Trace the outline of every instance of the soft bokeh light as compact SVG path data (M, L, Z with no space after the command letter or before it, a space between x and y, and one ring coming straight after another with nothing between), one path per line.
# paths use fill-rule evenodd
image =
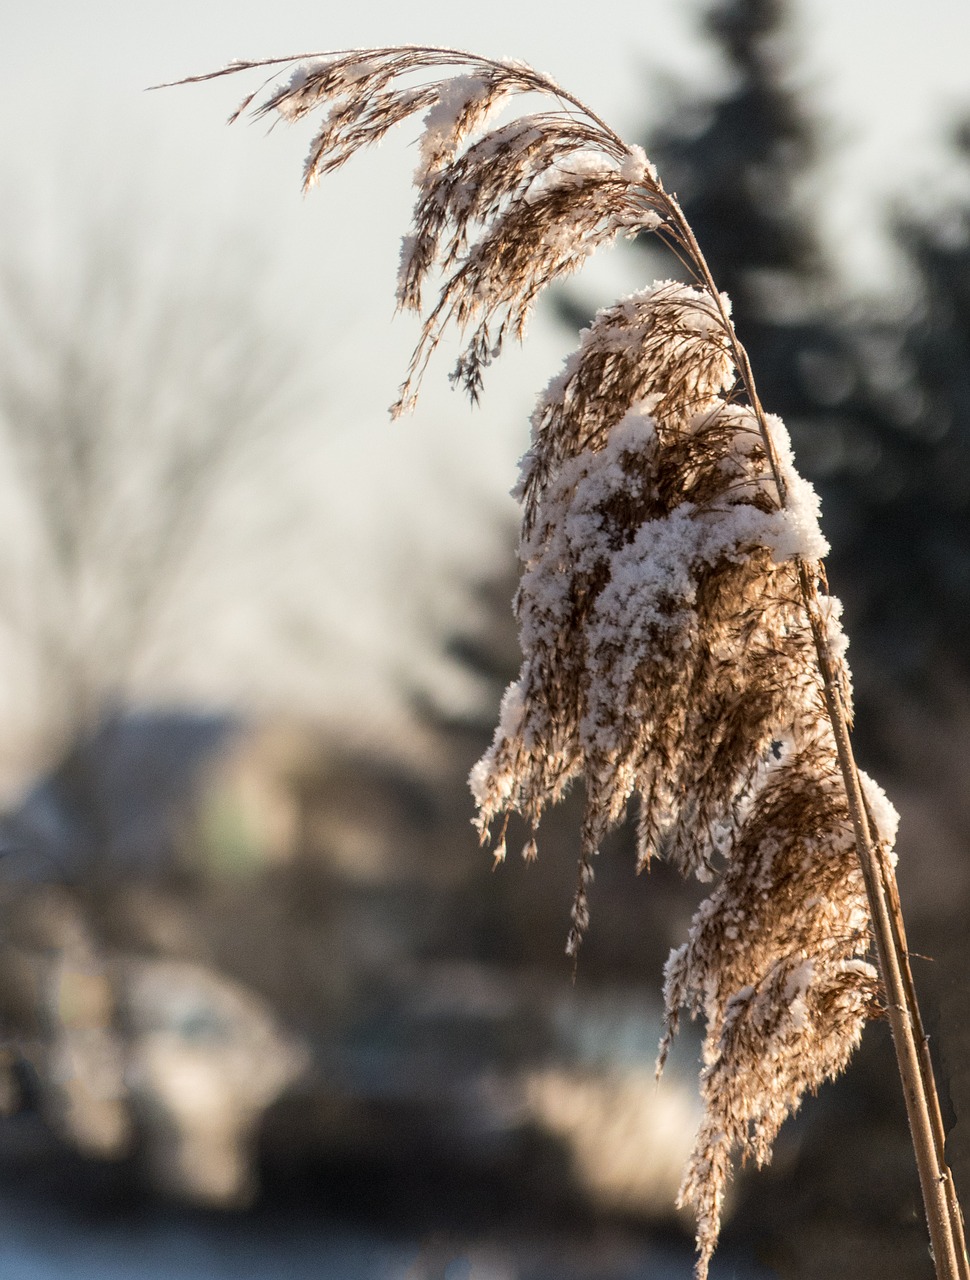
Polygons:
M268 5L246 0L41 0L6 6L0 34L0 406L26 405L18 444L0 432L0 949L0 1272L49 1280L90 1277L386 1280L669 1280L690 1270L689 1225L670 1208L699 1113L694 1079L701 1038L687 1028L660 1090L652 1082L663 958L684 934L697 901L663 862L637 879L628 831L598 860L593 923L575 988L561 955L575 879L576 795L544 823L543 856L492 875L474 836L466 781L519 659L508 603L515 588L513 486L533 403L575 338L543 302L525 347L504 352L475 411L447 383L450 348L434 358L414 417L387 420L418 331L414 316L394 316L393 291L417 151L407 126L302 197L299 178L310 129L225 120L260 74L147 90L240 59L399 43L446 45L533 62L632 140L725 86L725 69L699 28L709 0L627 0L598 8L572 0ZM947 131L970 111L968 0L792 0L795 89L817 124L822 152L805 196L841 289L833 329L775 368L776 390L811 384L806 456L816 483L852 481L823 526L836 549L878 526L880 585L899 578L894 506L924 445L947 479L940 544L926 553L959 605L966 562L954 533L967 488L945 445L952 419L930 413L914 369L938 338L879 327L911 288L886 223L900 205L926 218L961 183ZM785 1240L793 1203L808 1209L791 1257L818 1259L818 1274L921 1275L925 1259L907 1192L912 1173L876 1028L842 1093L822 1094L822 1125L784 1128L770 1179L727 1205L741 1224L711 1275L762 1280L751 1201ZM859 685L883 716L867 745L898 769L903 887L949 960L941 984L967 971L963 938L969 697L941 670L942 701L896 698L893 661L926 661L922 596L905 630L870 621ZM623 245L591 263L571 300L577 314L650 282L650 260ZM889 427L858 393L859 370L836 341L848 314L869 317L870 383L891 404ZM856 1134L885 1188L856 1188L841 1131ZM969 988L955 979L941 997L962 1036ZM792 1192L786 1178L805 1167L837 1190ZM889 1222L850 1233L884 1193ZM200 449L215 424L225 427L225 457ZM845 1200L848 1229L817 1226ZM954 1100L966 1076L955 1034ZM915 830L923 860L906 863Z
M558 5L552 22L546 6L502 0L484 7L427 3L416 7L223 4L95 2L15 6L5 15L0 50L0 120L5 242L39 241L53 253L77 218L129 209L148 239L189 231L201 244L239 237L255 246L281 333L303 345L316 390L306 414L318 436L304 439L299 481L318 514L306 535L320 545L299 589L316 597L340 676L320 692L346 709L365 699L374 713L389 707L387 665L413 658L413 629L389 591L385 567L403 533L431 579L474 560L483 528L459 515L480 502L500 512L526 438L525 418L536 390L555 367L567 340L539 319L531 348L496 371L482 412L473 415L444 385L445 361L435 365L418 419L390 428L385 417L414 337L413 324L392 320L391 289L400 233L406 221L412 156L405 138L394 137L303 200L298 182L305 132L240 123L226 131L223 120L255 78L145 93L146 86L218 67L233 58L407 41L446 44L532 61L586 99L621 130L636 135L662 112L671 78L716 87L724 74L696 31L700 3L615 4L602 16L573 1ZM818 200L836 254L868 284L884 285L892 264L879 230L886 198L927 199L946 184L941 129L962 106L969 21L964 0L933 0L916 8L866 1L809 0L795 7L800 81L834 145L819 174ZM243 697L222 669L184 674L193 691L208 677L223 696ZM621 270L603 266L596 296L610 297ZM445 557L440 549L445 527L456 544Z

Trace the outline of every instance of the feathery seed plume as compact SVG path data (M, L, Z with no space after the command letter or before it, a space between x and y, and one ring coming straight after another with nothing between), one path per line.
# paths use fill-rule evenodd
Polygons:
M403 244L397 292L399 306L424 315L421 335L393 412L408 410L445 328L456 328L466 341L451 378L477 399L485 369L509 337L521 338L540 291L619 235L657 234L688 268L693 283L661 282L600 312L536 407L516 493L522 505L521 580L515 603L523 656L520 675L505 694L493 743L469 778L483 843L497 824L495 859L504 859L507 818L518 812L533 830L524 856L534 858L542 813L576 780L586 786L581 859L567 950L575 955L589 921L594 858L606 833L636 809L640 868L662 856L714 886L665 968L662 1067L682 1009L706 1019L701 1086L705 1113L679 1196L698 1216L698 1280L703 1280L716 1242L725 1188L738 1158L767 1162L777 1129L805 1095L844 1067L881 995L871 956L869 907L829 700L851 714L839 602L825 593L817 499L795 470L784 425L762 412L725 297L716 293L692 232L640 148L628 146L578 100L529 67L448 50L411 47L344 51L300 65L253 110L293 122L318 109L324 116L304 166L306 187L397 124L423 112L413 225ZM896 814L875 783L863 778L863 792L880 857L890 860ZM522 95L544 97L544 106L493 124L494 115ZM433 280L438 300L426 307L423 292Z

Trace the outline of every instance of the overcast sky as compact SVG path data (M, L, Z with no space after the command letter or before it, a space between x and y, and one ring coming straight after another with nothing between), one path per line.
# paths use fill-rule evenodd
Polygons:
M622 133L636 134L662 106L664 75L690 76L701 88L717 80L717 63L696 33L701 0L637 0L594 6L574 0L493 0L488 5L437 0L414 4L220 0L37 0L5 5L0 25L0 177L5 187L0 225L37 225L53 209L62 225L94 202L108 208L126 192L158 226L193 223L201 236L210 228L251 238L268 259L268 270L289 302L324 327L339 313L338 330L329 341L350 340L357 316L387 318L388 270L394 268L412 161L405 138L393 138L304 203L297 188L305 134L244 124L228 131L222 122L253 79L150 93L144 87L244 58L407 41L454 45L530 61L584 98ZM961 109L970 110L970 5L966 0L801 0L794 8L804 90L833 146L824 172L827 214L834 239L875 279L882 264L876 227L887 198L905 193L915 200L944 181L943 129Z
M127 202L149 238L189 232L201 243L245 242L260 268L280 321L302 331L313 361L321 419L319 448L302 469L303 498L333 512L321 552L319 587L349 628L363 675L351 692L368 682L367 662L391 662L400 612L388 611L389 575L399 594L405 547L434 574L441 563L468 561L513 480L531 398L559 360L563 339L539 322L532 349L495 374L482 411L470 417L443 386L442 368L416 422L389 426L383 411L394 395L415 331L405 320L391 325L393 276L409 206L407 182L414 160L403 135L326 182L306 201L298 193L305 134L243 123L227 131L223 122L253 78L146 93L145 86L222 66L229 60L399 42L444 44L529 60L583 98L622 133L635 137L662 105L665 76L691 77L701 86L716 84L719 68L696 34L697 0L641 0L591 5L573 0L495 0L487 5L440 0L414 4L231 0L11 0L0 19L0 231L15 254L27 239L54 245L74 223ZM877 281L889 268L876 231L887 199L929 200L947 180L942 130L970 101L970 5L967 0L804 0L795 6L801 82L833 148L823 173L827 219L834 243L859 263L860 280Z
M622 133L637 132L663 102L663 75L688 75L702 86L716 79L717 64L696 34L701 0L641 0L592 6L573 0L493 0L488 5L432 0L417 4L288 2L271 4L237 0L37 0L5 5L0 25L0 171L6 187L4 206L25 207L33 220L38 203L75 208L99 188L104 201L116 200L119 188L150 190L159 218L200 220L259 229L284 276L306 282L306 253L315 254L321 271L372 278L381 262L394 259L405 192L393 188L387 202L359 195L379 166L321 195L307 211L295 188L303 137L265 139L263 126L222 129L227 112L253 83L232 82L145 95L147 85L218 67L232 59L405 41L455 45L533 62L590 103ZM885 197L941 181L943 128L961 108L970 111L970 4L965 0L802 0L794 6L801 79L834 149L828 169L830 223L870 272L877 259L872 231ZM326 235L353 236L359 251L327 254ZM408 168L404 139L384 145L406 161L390 167L397 189Z
M27 153L34 161L62 163L68 154L108 156L118 136L133 139L176 168L187 159L218 169L228 143L218 135L222 107L234 97L231 85L163 99L141 97L146 84L220 66L231 59L375 44L425 42L469 47L492 55L521 57L554 75L622 130L636 127L657 101L650 84L650 72L703 72L713 64L699 49L695 18L700 0L641 0L596 6L561 0L552 8L540 0L493 0L488 5L436 0L410 5L384 3L328 4L297 0L269 5L251 0L150 0L37 0L5 5L0 30L3 156ZM947 117L969 96L970 9L965 0L802 0L795 8L805 79L815 102L843 140L844 200L873 187L897 188L922 170L921 153Z

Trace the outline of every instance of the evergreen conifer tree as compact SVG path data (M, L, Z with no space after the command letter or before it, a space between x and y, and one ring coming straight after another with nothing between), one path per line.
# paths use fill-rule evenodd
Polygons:
M905 215L894 228L911 284L912 302L905 312L859 333L859 380L842 410L848 418L839 460L829 483L842 524L831 563L840 580L850 584L854 640L889 687L950 697L953 682L970 676L970 228L970 198L945 214ZM955 151L960 165L970 175L970 127L957 131Z
M712 102L691 105L672 122L656 130L649 143L697 234L708 246L708 256L733 302L735 324L761 320L767 309L764 278L782 276L789 287L803 287L819 273L819 252L807 213L798 207L797 190L800 178L816 157L817 147L813 126L792 88L788 5L786 0L715 0L702 21L706 32L715 41L726 64L728 83L722 95Z

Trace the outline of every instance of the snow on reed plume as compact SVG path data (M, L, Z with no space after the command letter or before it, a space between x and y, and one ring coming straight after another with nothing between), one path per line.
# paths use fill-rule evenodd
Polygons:
M323 111L303 172L306 188L400 122L423 112L413 225L402 246L398 304L425 316L421 336L393 413L412 407L430 355L449 326L465 336L452 378L476 399L485 369L509 336L521 338L538 293L618 236L653 231L686 263L695 284L661 282L600 312L538 402L517 491L522 507L521 582L515 603L523 655L520 677L505 693L496 738L470 778L481 836L502 860L509 815L518 812L533 830L524 855L534 858L541 815L576 780L586 786L579 873L567 950L575 955L588 923L594 858L604 837L636 803L640 869L658 855L714 886L667 965L661 1069L683 1008L706 1020L701 1085L705 1113L679 1196L697 1212L700 1280L716 1244L725 1189L737 1158L766 1162L779 1127L805 1094L844 1067L880 997L877 973L871 962L867 903L804 590L807 579L845 707L851 698L837 600L825 595L816 495L795 471L784 424L761 413L724 297L715 293L690 229L640 148L627 146L583 104L526 65L416 47L342 52L304 62L254 106L255 93L238 109L292 121ZM895 836L895 813L877 786L865 779L866 796L885 854ZM541 107L490 125L496 112L520 94L545 97ZM231 66L219 75L285 60ZM423 301L429 281L439 290L433 304Z

